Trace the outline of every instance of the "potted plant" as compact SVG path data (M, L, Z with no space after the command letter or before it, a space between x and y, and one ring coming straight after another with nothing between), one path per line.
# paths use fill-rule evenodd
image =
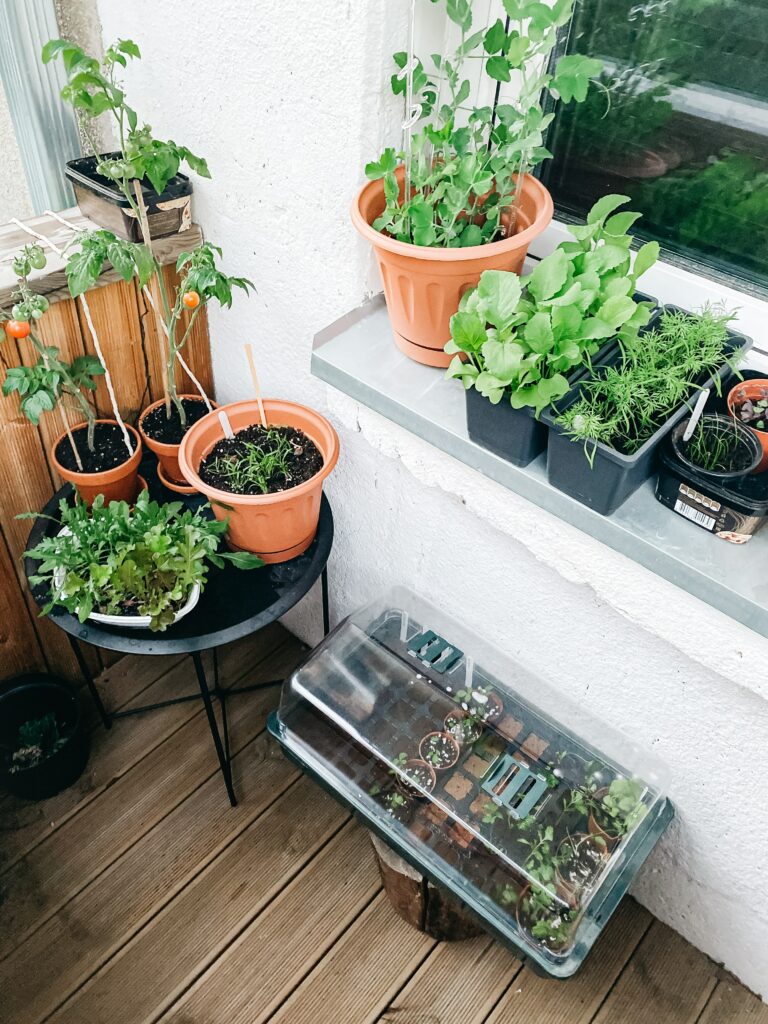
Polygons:
M594 205L584 225L570 227L572 238L542 260L526 278L502 271L484 271L476 288L465 292L450 324L451 338L444 349L454 355L446 376L460 379L466 389L467 423L470 438L516 465L525 466L546 447L547 427L538 421L542 410L566 394L580 373L606 356L617 340L632 341L651 318L652 303L636 295L637 280L656 262L660 246L655 242L644 244L632 261L630 228L640 214L615 211L629 200L624 196L606 196Z
M145 443L158 456L161 481L182 493L190 492L178 465L178 449L185 432L212 409L212 403L200 387L200 395L177 392L177 363L190 375L182 354L200 312L214 299L225 308L232 305L234 288L248 292L253 286L248 278L226 275L217 264L223 251L208 241L179 256L175 269L181 276L176 291L170 291L161 265L152 250L152 217L160 218L168 204L162 197L170 192L182 161L199 174L210 177L206 162L175 142L154 139L148 126L139 127L138 115L126 102L125 94L117 78L118 68L125 67L128 59L140 58L139 48L132 40L122 41L108 48L101 63L67 40L51 40L43 50L44 63L60 56L69 78L61 96L81 113L84 132L95 153L90 159L96 174L111 186L130 225L129 237L143 240L143 245L120 241L112 230L79 233L66 266L71 295L77 296L95 285L107 261L127 279L136 274L157 316L160 327L163 397L143 410L138 426ZM108 111L115 122L120 148L119 153L98 156L90 129L90 120ZM113 212L106 219L116 231Z
M461 745L470 745L478 739L482 731L482 724L469 713L458 710L453 710L446 715L444 721L444 729Z
M430 732L419 741L419 757L438 771L444 771L452 767L457 763L460 753L460 747L458 742L449 732Z
M645 785L638 779L618 777L614 779L608 787L601 787L594 792L590 805L588 828L590 834L604 840L608 851L622 838L636 827L646 815L648 808L643 801Z
M406 797L423 798L435 788L437 778L434 768L421 758L409 758L406 752L401 752L392 759L392 766L390 773L394 778L397 787ZM409 784L411 779L414 785Z
M323 483L336 465L339 452L338 436L327 419L308 407L282 400L263 400L265 423L260 422L261 410L258 401L245 401L225 406L223 410L234 436L227 438L217 412L210 413L193 425L184 437L179 454L179 462L184 477L210 500L216 517L228 520L228 543L234 548L256 553L269 563L283 562L300 555L311 545L317 529Z
M735 386L728 395L728 406L729 412L753 431L759 440L762 450L761 460L753 472L762 473L768 470L768 379L758 377L743 381Z
M455 695L455 699L459 702L460 707L473 719L478 722L491 724L497 721L502 717L504 709L501 697L489 686L478 686L458 690Z
M86 393L96 391L96 379L106 371L96 356L84 355L67 364L58 348L44 343L37 333L36 323L48 310L49 302L44 296L35 294L29 282L30 272L45 268L46 258L40 245L28 245L23 248L13 261L13 268L19 280L13 296L14 304L10 312L0 309L0 321L5 320L5 335L29 343L37 357L35 364L8 368L2 389L4 395L19 394L21 413L36 426L42 414L58 409L64 429L52 446L51 455L54 466L61 476L75 486L84 502L91 504L98 494L103 494L107 500L134 500L138 487L138 470L141 457L141 440L133 428L115 420L98 419ZM65 406L72 404L84 421L71 428Z
M608 856L608 846L603 835L575 834L566 836L558 846L556 860L556 884L559 892L567 897L572 907L577 908L585 891L592 887L600 873L605 867Z
M548 155L542 135L554 116L543 111L543 97L548 94L568 103L586 99L590 78L601 71L601 61L579 55L561 57L551 74L547 64L557 41L558 29L570 20L573 0L557 0L552 6L533 0L505 4L508 17L485 26L475 23L473 0L448 1L445 9L460 38L453 53L432 55L433 74L412 53L395 54L397 71L392 80L394 93L406 96L405 146L399 151L389 147L364 169L369 181L361 190L352 207L353 225L373 247L380 270L396 344L411 358L429 365L446 366L451 358L442 351L450 335L449 322L467 285L475 285L484 269L520 271L529 245L551 222L554 207L549 192L529 173ZM503 84L515 75L520 85L514 101L479 106L470 104L471 83L466 70L480 61L484 80Z
M162 631L193 610L208 577L209 563L222 568L226 560L245 570L264 564L251 554L219 552L219 545L227 523L205 516L205 510L192 511L177 503L160 504L150 500L148 492L143 490L132 509L125 502L106 503L102 495L96 498L90 510L80 502L70 505L63 499L59 506L58 532L47 535L25 555L40 562L35 575L30 577L31 584L45 583L50 595L40 614L48 614L56 604L64 607L84 623L88 618L113 625ZM20 518L38 518L38 513L28 513Z
M702 388L713 388L720 393L722 379L729 373L752 342L727 328L734 315L720 308L707 307L697 315L670 306L660 311L641 335L624 340L614 359L579 384L555 407L541 414L550 429L547 465L549 483L604 515L611 514L651 475L655 467L658 445L692 407L692 402Z
M69 786L82 774L88 759L88 736L83 723L78 696L69 685L55 677L42 674L28 674L0 683L0 774L4 788L14 795L25 799L42 800Z

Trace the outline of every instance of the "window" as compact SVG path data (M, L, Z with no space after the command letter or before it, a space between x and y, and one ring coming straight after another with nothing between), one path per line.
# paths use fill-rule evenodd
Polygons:
M636 233L659 240L668 256L722 280L751 285L761 293L768 294L768 15L763 0L582 0L572 22L567 51L598 56L605 62L600 82L583 105L560 106L548 144L555 158L545 164L542 177L550 189L563 219L582 218L597 198L610 192L628 194L643 216Z

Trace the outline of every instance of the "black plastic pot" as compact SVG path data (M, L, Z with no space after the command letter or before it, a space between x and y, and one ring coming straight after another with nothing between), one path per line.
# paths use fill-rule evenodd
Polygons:
M137 242L142 242L140 226L126 198L112 181L96 172L96 166L101 160L120 159L121 153L115 152L96 157L92 156L69 161L66 166L66 175L73 185L76 199L81 212L102 227L125 239ZM154 240L183 231L191 226L191 205L192 183L186 175L180 173L171 179L163 192L159 195L146 179L142 182L142 194L146 207L150 235Z
M0 780L4 788L13 795L29 800L43 800L72 785L82 773L88 760L89 745L77 694L67 683L52 676L41 674L28 674L0 683ZM52 754L33 766L14 772L10 772L12 755L18 746L19 729L26 722L43 717L50 712L54 714L63 743Z
M548 428L541 418L536 418L534 410L529 407L513 409L506 393L496 406L473 388L465 392L468 436L471 440L518 467L526 467L547 448ZM594 356L590 367L579 367L566 376L572 388L596 368L603 365L618 353L618 342L614 337L604 344ZM656 305L656 299L638 291L634 296L636 302L647 301Z
M557 412L550 409L543 411L542 418L549 428L547 468L549 484L603 515L612 515L654 472L657 465L659 445L674 427L690 412L699 391L692 391L689 403L683 403L651 437L635 453L628 455L609 447L601 442L594 445L589 441L586 448L594 457L591 465L586 453L584 442L567 437L555 420L580 398L583 380L558 404ZM738 351L746 351L752 346L752 340L743 335L728 330L728 340L725 350L728 357ZM722 382L731 372L729 364L724 362L715 375L707 376L703 374L697 383L702 387L711 386L717 378ZM666 306L661 308L645 330L652 330L664 310L680 311L678 306ZM621 358L618 350L613 356L613 361Z
M723 479L701 471L679 456L679 441L686 426L684 422L677 425L672 434L661 447L659 455L659 472L655 492L657 500L693 524L731 543L744 544L763 526L768 518L768 476L745 473L735 479Z

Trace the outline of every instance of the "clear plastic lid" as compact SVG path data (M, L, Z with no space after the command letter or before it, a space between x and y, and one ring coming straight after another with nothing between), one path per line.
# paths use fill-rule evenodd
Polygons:
M349 618L322 643L285 686L278 717L282 740L384 833L393 837L439 880L443 880L496 926L509 925L550 960L569 956L588 908L621 876L626 889L626 864L647 855L647 832L663 807L663 770L654 758L554 689L532 671L411 592L399 588Z

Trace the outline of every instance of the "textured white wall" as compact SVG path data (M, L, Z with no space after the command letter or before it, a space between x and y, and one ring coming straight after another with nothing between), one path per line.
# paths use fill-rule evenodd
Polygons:
M0 198L0 224L5 224L13 217L24 218L32 215L32 208L26 179L16 136L2 82L0 82L0 152L2 159Z
M365 161L378 154L382 140L392 141L397 116L386 90L388 57L405 39L405 0L328 0L311 8L294 0L204 2L200 0L137 0L131 5L99 0L106 41L126 36L140 42L146 58L127 78L130 100L155 128L208 157L214 180L196 182L196 214L210 239L222 243L227 267L256 281L256 296L210 318L218 397L227 401L248 395L242 342L255 341L266 392L326 407L340 431L344 453L328 487L336 515L337 541L330 569L335 618L399 580L457 613L500 645L537 663L544 674L668 761L678 819L639 880L634 892L650 909L768 998L768 912L761 894L768 886L768 743L766 669L768 642L346 398L313 381L308 372L312 334L360 302L372 285L370 255L349 224L348 209ZM318 639L317 603L293 613L289 624L303 635Z

